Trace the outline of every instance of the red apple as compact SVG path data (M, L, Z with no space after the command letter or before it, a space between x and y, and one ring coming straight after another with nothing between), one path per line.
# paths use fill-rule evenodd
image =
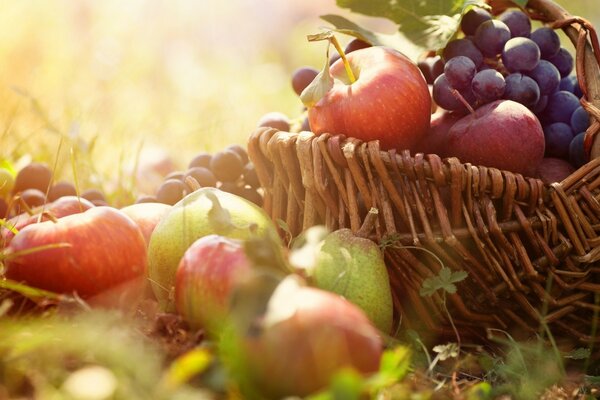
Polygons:
M571 174L576 170L570 163L563 159L547 157L542 160L538 167L537 171L536 176L544 182L544 183L549 184L556 182L560 182Z
M109 207L94 207L84 212L63 217L56 222L48 221L29 225L16 234L5 252L7 258L5 276L10 279L24 282L29 285L58 293L67 293L76 292L83 297L92 296L132 279L141 276L145 273L147 264L146 247L140 228L132 220L119 210ZM56 247L34 251L41 246L64 245L68 247Z
M421 139L415 148L415 152L421 152L425 154L436 154L442 158L446 156L447 149L448 133L451 127L460 119L465 115L462 113L451 112L440 108L431 116L431 120L430 127L425 135Z
M171 208L171 206L163 203L149 202L151 203L138 203L121 208L121 211L127 215L140 227L147 246L150 240L151 235L158 223L162 218Z
M530 110L520 103L508 100L498 100L480 107L475 112L464 117L454 124L448 133L447 148L447 156L457 157L463 162L506 170L533 177L544 155L545 143L543 131L539 120Z
M311 91L309 86L302 94L302 98L308 109L308 115L312 131L317 134L325 133L340 134L360 139L364 141L379 140L382 148L413 149L428 129L431 115L431 99L426 81L415 63L399 52L390 48L375 46L354 51L346 56L357 81L351 83L342 60L336 61L331 68L332 83L328 91L319 99L307 96ZM322 74L315 79L321 79ZM330 73L326 70L322 73Z
M228 316L228 305L230 296L237 281L243 278L250 269L251 265L243 249L242 241L212 234L198 239L186 250L177 269L175 287L175 301L177 310L192 327L197 328L204 327L212 334L219 334Z
M21 214L12 218L8 222L8 226L13 227L18 231L31 224L47 221L53 218L60 218L85 211L95 206L88 200L80 197L72 196L64 196L51 203L46 204L45 206L34 209L34 216L27 213ZM5 227L0 227L0 236L4 245L8 245L14 236L13 231ZM44 211L40 219L39 213Z
M310 287L294 286L293 278L286 278L277 288L269 301L266 314L259 325L242 338L243 361L247 373L257 389L269 398L303 397L327 386L334 375L342 368L352 368L363 374L375 373L378 369L383 347L382 340L378 333L361 309L336 294Z

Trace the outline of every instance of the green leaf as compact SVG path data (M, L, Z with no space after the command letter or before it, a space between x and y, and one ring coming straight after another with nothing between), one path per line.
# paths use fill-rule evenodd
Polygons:
M189 351L178 357L170 366L163 378L163 384L170 389L174 389L182 385L195 376L199 375L207 369L213 360L213 356L206 349L198 348Z
M432 295L439 290L442 290L447 293L452 294L456 293L457 289L454 284L463 280L468 276L468 272L461 270L457 271L453 271L446 267L442 267L436 276L429 277L423 281L420 291L420 295L423 297Z
M308 108L312 107L333 88L334 80L330 72L329 56L330 44L331 44L330 39L331 33L329 30L329 37L326 37L325 34L309 36L309 41L320 40L327 40L326 54L324 67L314 79L303 91L300 96L300 98L304 105Z
M369 387L375 392L379 391L402 380L409 372L412 355L411 350L405 346L399 346L385 351L382 356L378 373L369 378L368 383Z
M492 400L492 386L487 382L481 382L471 387L467 392L466 400Z
M332 14L321 15L320 18L331 24L335 27L334 31L352 36L357 38L372 45L379 46L384 46L394 48L401 51L406 43L406 39L398 33L392 34L384 34L373 32L360 26L344 17Z
M72 297L48 291L36 288L14 281L7 279L2 279L0 282L0 288L9 290L20 294L23 296L35 301L36 300L44 299L58 301L71 301L74 299Z
M330 391L332 394L332 399L339 400L360 400L364 384L362 376L356 370L347 368L348 369L343 369L334 376L330 385Z
M450 358L456 358L459 354L460 349L457 343L452 342L444 345L438 345L433 348L433 351L437 353L440 360L443 361Z
M573 350L565 355L564 356L565 358L577 360L581 360L589 358L591 355L591 350L588 348L578 348Z
M358 0L337 0L337 5L355 12L374 17L381 17L386 18L398 24L400 32L417 45L429 49L439 49L445 47L446 43L455 35L458 29L461 16L473 6L488 7L483 0L372 0L368 1Z

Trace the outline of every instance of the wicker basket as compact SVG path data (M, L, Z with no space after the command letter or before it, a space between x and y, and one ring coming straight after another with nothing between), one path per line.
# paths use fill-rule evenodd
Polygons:
M600 158L595 158L562 182L547 186L539 180L496 169L462 163L456 158L441 159L436 155L411 154L401 150L382 151L377 141L364 143L356 139L325 134L316 136L309 132L290 133L262 127L251 135L248 148L265 192L264 208L273 219L285 221L294 236L316 224L324 224L331 229L349 227L355 231L359 229L370 206L380 211L373 239L396 244L385 248L385 254L394 296L396 316L403 326L443 334L452 331L440 295L421 297L419 291L425 279L438 273L441 267L434 254L450 269L468 271L468 278L458 284L458 292L447 297L447 307L462 335L481 335L489 327L535 335L544 321L554 334L586 343L600 339L594 334L600 307ZM530 0L528 11L532 17L564 30L576 46L576 70L585 94L582 103L593 121L586 135L586 147L595 155L600 145L594 138L600 129L600 53L593 27L585 20L573 17L550 0Z

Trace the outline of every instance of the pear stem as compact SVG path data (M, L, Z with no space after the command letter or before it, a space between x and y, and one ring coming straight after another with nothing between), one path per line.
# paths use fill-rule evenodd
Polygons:
M475 111L471 105L468 102L462 95L458 90L454 89L453 88L452 93L458 100L462 102L472 115L473 113L474 115Z
M361 227L355 234L358 237L367 238L371 233L375 227L379 212L377 208L371 207Z
M353 72L347 59L344 51L341 47L339 42L336 37L332 35L331 39L331 43L333 44L340 56L342 60L348 77L351 83L351 84L355 82L356 82L356 78Z

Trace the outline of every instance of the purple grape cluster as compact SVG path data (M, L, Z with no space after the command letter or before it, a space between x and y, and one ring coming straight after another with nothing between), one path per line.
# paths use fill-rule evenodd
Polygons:
M433 99L438 106L450 111L465 112L470 108L476 109L482 105L500 99L512 100L523 104L534 112L542 124L546 140L546 156L567 159L577 168L587 162L583 148L583 135L589 124L589 117L580 104L582 93L576 78L571 75L575 61L569 51L562 47L557 33L546 26L533 30L528 15L518 9L510 9L495 18L485 9L475 7L466 13L461 20L461 29L464 36L448 42L440 57L429 57L417 63L428 83L433 85L432 90Z

